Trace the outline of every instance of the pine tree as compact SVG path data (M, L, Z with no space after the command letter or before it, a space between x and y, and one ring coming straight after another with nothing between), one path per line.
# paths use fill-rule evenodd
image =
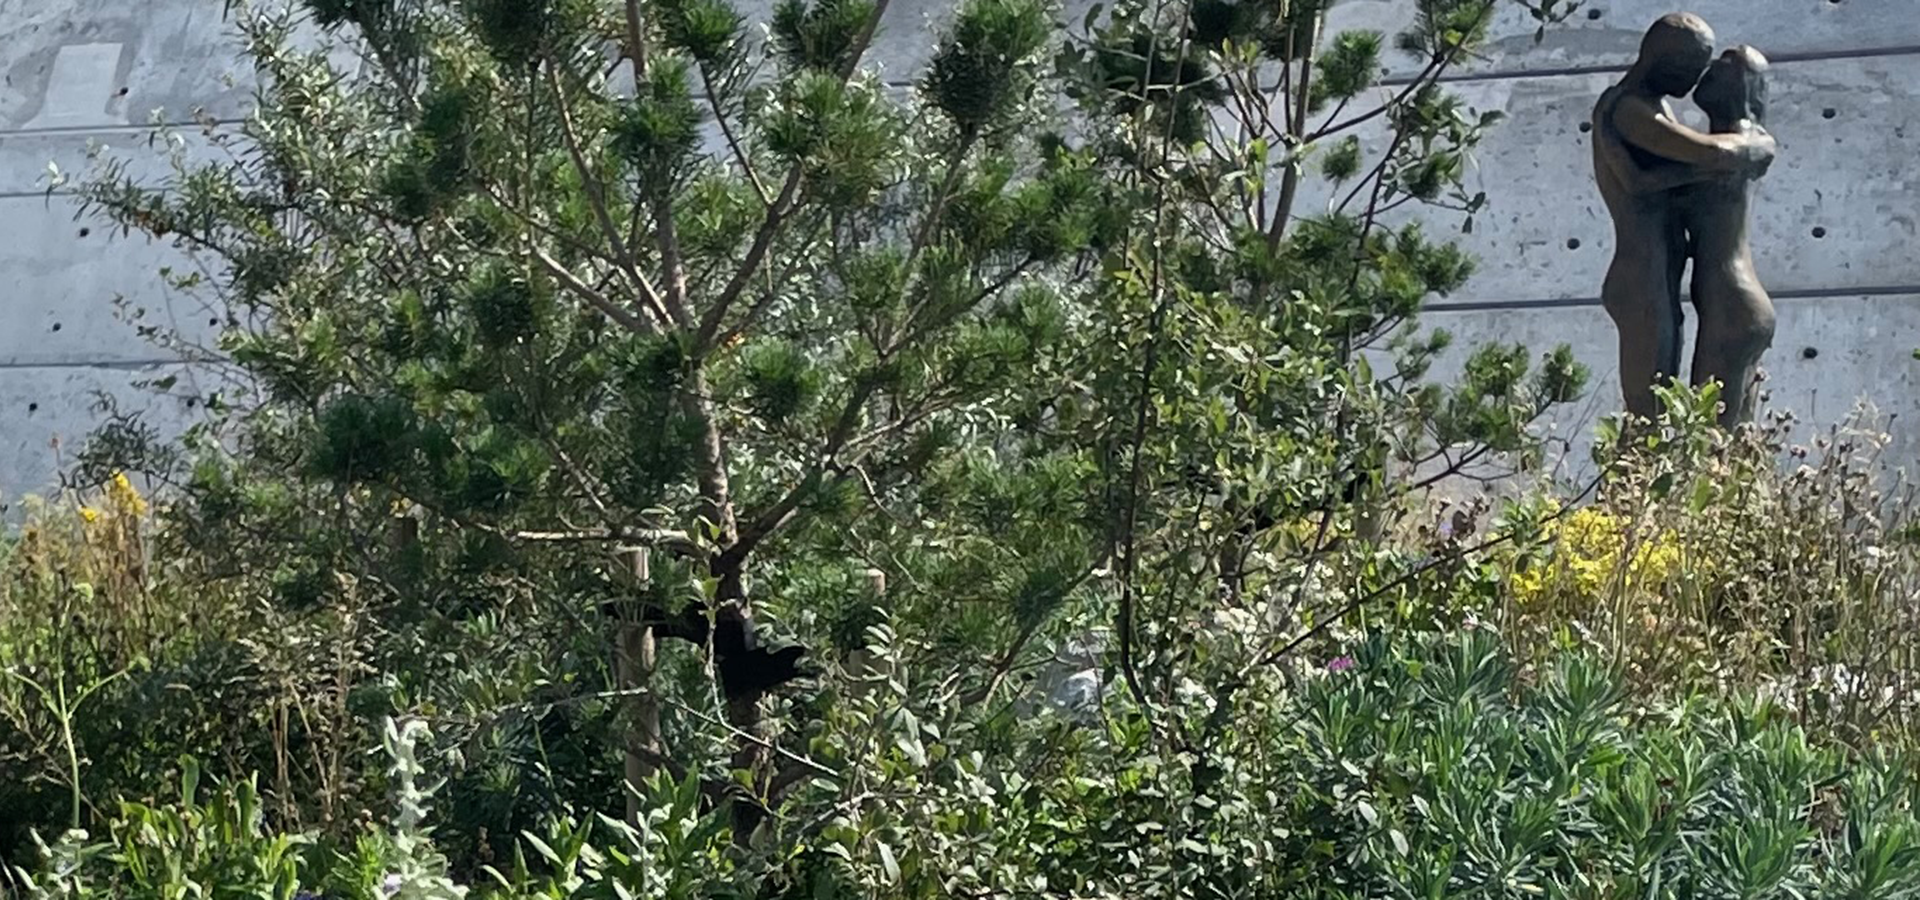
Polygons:
M181 157L173 180L156 190L110 167L86 196L125 226L178 242L217 274L180 279L222 307L214 345L164 335L226 376L184 458L149 453L144 468L175 485L176 540L205 576L258 588L285 614L351 621L353 672L379 671L339 700L356 721L441 711L433 731L469 758L447 795L456 834L468 808L498 843L564 803L600 804L655 772L702 779L744 843L827 769L809 745L875 679L856 655L878 634L911 634L928 682L974 705L1004 697L1012 674L1070 626L1111 620L1134 706L1168 741L1203 748L1218 715L1163 721L1190 676L1223 697L1351 605L1303 609L1323 571L1363 597L1396 574L1363 558L1367 526L1425 485L1400 467L1528 449L1531 417L1578 391L1579 374L1563 352L1535 375L1523 350L1481 352L1453 391L1419 384L1446 338L1403 331L1426 298L1460 289L1471 262L1394 213L1412 203L1481 208L1458 189L1468 150L1495 118L1469 114L1437 81L1468 55L1494 0L1433 5L1396 45L1427 63L1411 84L1380 92L1381 35L1322 36L1320 0L1123 3L1086 35L1066 35L1040 0L960 0L905 98L861 65L887 0L782 0L762 44L728 0L306 0L286 10L236 8L261 85L259 110L234 134L207 126L221 162ZM1260 653L1198 665L1204 622L1246 610L1269 617ZM1296 211L1305 178L1337 181L1347 201L1318 217Z

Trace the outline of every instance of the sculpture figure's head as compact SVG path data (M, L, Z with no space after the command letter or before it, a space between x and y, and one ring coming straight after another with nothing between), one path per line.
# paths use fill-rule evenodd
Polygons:
M1714 34L1706 22L1693 13L1674 13L1663 17L1652 26L1643 38L1638 65L1647 86L1662 94L1675 97L1684 96L1695 88L1713 58Z
M1716 121L1737 121L1743 119L1764 122L1767 105L1767 83L1768 61L1759 51L1744 45L1728 50L1713 62L1694 94L1695 103Z

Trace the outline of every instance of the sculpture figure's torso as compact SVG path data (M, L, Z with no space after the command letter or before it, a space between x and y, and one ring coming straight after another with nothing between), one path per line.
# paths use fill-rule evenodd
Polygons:
M1614 122L1615 110L1624 92L1619 85L1607 89L1596 105L1593 117L1593 153L1597 184L1615 227L1615 248L1603 288L1603 298L1621 302L1627 296L1647 300L1669 296L1676 303L1679 271L1685 260L1675 248L1683 247L1682 224L1674 213L1672 198L1664 195L1639 195L1630 190L1607 161L1604 141L1621 150L1637 165L1650 168L1661 162L1623 138Z
M1756 181L1742 177L1709 181L1681 190L1674 205L1692 242L1694 266L1691 287L1695 307L1719 304L1742 303L1750 306L1767 298L1755 271L1749 239L1749 210ZM1754 129L1751 121L1742 121L1717 133L1749 133Z

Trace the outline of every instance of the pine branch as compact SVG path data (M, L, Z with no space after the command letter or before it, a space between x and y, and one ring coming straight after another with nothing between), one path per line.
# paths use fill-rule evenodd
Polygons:
M568 290L622 326L636 333L657 335L661 332L657 324L641 317L613 302L602 294L583 282L563 265L555 260L540 247L530 245L529 252L539 264Z
M565 144L574 167L581 180L589 204L618 265L638 287L647 306L658 318L663 326L674 322L664 305L660 293L639 269L635 258L608 211L603 184L586 159L556 67L550 64L545 67L549 85L552 90Z
M693 346L695 357L702 357L714 348L713 340L731 308L735 304L765 260L783 223L796 207L804 175L803 167L795 166L790 170L778 196L768 207L761 225L741 264L702 317ZM852 44L846 61L837 74L843 85L850 80L870 44L880 19L884 16L889 0L877 0L873 12Z

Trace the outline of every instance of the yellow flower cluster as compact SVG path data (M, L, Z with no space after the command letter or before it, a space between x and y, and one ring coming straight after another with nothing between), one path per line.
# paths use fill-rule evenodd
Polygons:
M1685 555L1678 539L1671 531L1661 530L1651 534L1633 532L1632 520L1591 508L1581 508L1548 525L1553 546L1552 557L1513 574L1509 582L1516 598L1524 603L1534 601L1560 589L1589 599L1608 594L1618 582L1626 591L1661 586L1681 571ZM1630 540L1633 545L1622 572L1622 556Z
M137 518L145 515L148 509L147 502L123 472L116 472L109 483L107 494L109 502L117 512Z
M145 516L149 509L147 501L124 473L116 472L109 481L102 495L95 504L82 505L77 509L81 520L88 525L98 524L104 517L110 520L136 520Z

